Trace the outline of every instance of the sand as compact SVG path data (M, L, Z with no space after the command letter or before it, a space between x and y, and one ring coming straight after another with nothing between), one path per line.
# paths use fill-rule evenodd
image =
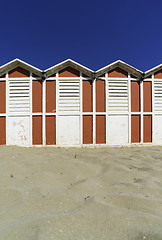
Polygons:
M116 240L120 239L129 240L143 239L158 240L162 239L162 147L132 147L114 148L110 147L98 148L31 148L9 147L0 147L0 240L76 240Z

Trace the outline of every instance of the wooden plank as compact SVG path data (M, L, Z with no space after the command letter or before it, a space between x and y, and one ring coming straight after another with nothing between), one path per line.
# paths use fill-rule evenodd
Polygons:
M145 82L144 80L143 85L143 111L146 112L151 112L152 110L152 82Z
M80 76L80 72L77 70L71 67L67 67L65 68L60 71L59 72L59 77L79 77Z
M91 144L93 143L92 128L92 116L90 115L85 115L87 116L83 116L83 144Z
M6 117L0 117L0 145L5 145L6 143Z
M105 81L103 80L97 80L96 83L96 112L105 112Z
M54 116L46 116L46 145L55 145L56 143L56 117Z
M135 81L131 81L131 112L139 112L140 110L140 86L139 82Z
M33 113L40 112L42 112L42 81L32 81L32 98L33 96L32 103L32 109Z
M10 78L19 77L29 77L30 76L30 72L29 71L25 69L20 67L17 67L15 68L9 72L9 76Z
M124 70L118 67L116 67L116 68L108 72L108 77L116 77L127 78L128 77L128 73Z
M160 70L159 71L154 73L154 78L157 79L162 79L162 69Z
M4 81L0 81L0 113L6 113L6 82Z
M96 117L96 143L99 144L105 144L106 142L106 117L104 116L99 115L97 116Z
M131 118L131 142L134 143L139 143L140 141L140 115L132 115Z
M49 113L49 112L54 113L56 112L56 81L52 81L52 80L50 81L46 81L46 112Z
M83 99L82 97L83 101L83 112L92 112L92 81L87 81L89 80L84 81L83 79Z
M41 145L42 143L42 116L33 116L32 119L33 135L33 145Z
M150 115L144 115L143 118L143 136L144 134L143 138L143 142L147 143L145 142L151 143L152 141L152 116Z

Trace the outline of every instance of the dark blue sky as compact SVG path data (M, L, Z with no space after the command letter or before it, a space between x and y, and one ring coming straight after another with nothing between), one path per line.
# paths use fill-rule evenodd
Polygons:
M68 58L70 58L94 70L96 70L120 59L143 71L147 70L161 63L162 63L162 1L145 0L107 1L102 0L98 1L92 1L84 0L80 1L74 0L63 0L55 1L50 0L42 1L35 0L29 1L17 0L7 1L1 1L0 22L1 22L0 49L0 65L1 65L17 57L43 70L56 64Z

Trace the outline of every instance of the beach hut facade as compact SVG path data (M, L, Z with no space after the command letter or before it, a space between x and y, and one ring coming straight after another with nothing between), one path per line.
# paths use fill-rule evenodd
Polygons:
M35 145L50 146L111 145L150 144L162 145L162 129L161 125L162 115L162 66L160 65L144 73L133 67L119 60L95 72L74 61L69 59L43 71L28 64L18 59L16 59L0 67L0 145L8 145L31 146Z

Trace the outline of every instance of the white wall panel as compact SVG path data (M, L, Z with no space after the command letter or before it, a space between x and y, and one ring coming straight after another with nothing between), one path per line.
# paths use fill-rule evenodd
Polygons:
M108 138L108 144L116 145L120 144L121 145L128 144L128 117L126 114L125 116L121 115L109 115L108 118L108 122L107 126L108 126L107 132Z
M155 115L154 118L154 141L153 143L155 144L162 145L162 115Z
M8 120L8 129L7 144L10 145L27 146L29 146L31 144L30 141L30 120L29 116L20 117L16 116L18 117L9 117Z
M79 145L80 143L80 117L78 116L58 116L58 144L61 145L70 146L75 145Z

